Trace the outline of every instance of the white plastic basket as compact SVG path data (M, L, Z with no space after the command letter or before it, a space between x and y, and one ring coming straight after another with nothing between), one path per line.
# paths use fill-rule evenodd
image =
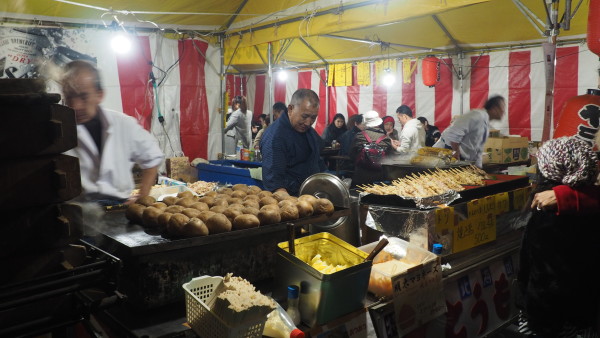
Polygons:
M187 321L192 328L200 337L207 338L217 337L230 338L238 337L251 338L255 337L261 338L266 320L265 318L257 322L243 323L235 327L232 327L228 325L210 310L204 301L208 299L223 278L221 277L201 276L203 277L197 277L182 286L185 291Z

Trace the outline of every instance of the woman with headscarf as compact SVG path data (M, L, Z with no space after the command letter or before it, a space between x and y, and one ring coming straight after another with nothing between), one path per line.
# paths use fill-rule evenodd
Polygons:
M334 117L331 123L327 127L321 136L324 141L324 146L331 146L333 140L339 141L340 136L347 131L344 115L338 113Z
M376 142L387 155L393 151L393 147L390 139L382 128L383 121L379 116L378 112L374 111L369 111L363 114L363 119L365 126L364 130L356 134L350 153L350 157L355 163L355 170L352 179L351 188L361 184L370 183L381 181L387 179L382 167L371 167L363 165L359 162L359 157L365 145Z
M397 141L399 140L399 136L398 132L395 128L395 121L394 117L390 116L387 116L383 117L383 123L382 127L386 133L388 137L392 140L396 140Z
M598 313L600 302L600 290L591 272L600 257L600 252L597 246L600 230L598 225L599 209L590 214L577 213L570 215L563 215L537 207L531 213L531 217L526 227L521 248L518 279L523 301L520 305L526 320L521 323L521 327L526 327L540 337L569 337L597 335ZM539 175L537 185L532 195L559 185L567 185L571 187L581 187L593 185L598 175L598 157L587 143L575 137L563 137L545 142L537 153Z

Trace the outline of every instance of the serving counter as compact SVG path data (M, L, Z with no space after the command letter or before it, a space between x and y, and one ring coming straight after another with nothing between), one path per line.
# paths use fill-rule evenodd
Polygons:
M442 283L447 312L432 320L421 324L415 329L408 332L402 328L411 327L417 319L414 313L404 314L402 318L398 318L401 325L397 325L393 300L375 300L368 308L377 337L383 338L402 337L421 338L462 337L466 338L477 337L484 337L504 327L517 316L518 310L513 302L516 295L516 274L518 270L518 254L521 235L521 231L516 231L499 237L496 241L459 253L442 257L442 264L449 264L452 268L443 272Z
M206 236L178 239L169 238L159 233L130 222L126 219L124 210L107 211L104 217L100 233L95 239L98 246L122 259L123 266L119 290L128 296L130 304L139 309L151 309L178 302L182 302L185 297L181 285L195 277L204 275L221 276L231 272L252 282L257 282L274 278L277 244L288 239L287 223L272 224L244 230L239 230ZM290 222L299 226L314 223L325 222L349 215L350 209L339 208L330 215L317 215Z
M527 201L531 190L528 178L524 176L502 175L498 174L484 180L484 186L467 186L456 197L437 207L422 205L431 200L410 199L397 196L368 194L361 197L361 205L367 212L365 223L377 233L400 237L421 248L431 251L434 244L442 244L440 270L446 265L438 288L444 309L440 312L439 303L424 303L432 292L431 285L426 285L427 295L419 296L419 290L409 296L415 299L424 299L408 306L399 291L404 284L418 281L419 273L392 277L393 295L377 299L372 295L369 311L377 337L417 337L422 338L437 337L483 337L507 325L517 314L514 298L516 294L515 283L518 266L518 255L522 231L528 220Z

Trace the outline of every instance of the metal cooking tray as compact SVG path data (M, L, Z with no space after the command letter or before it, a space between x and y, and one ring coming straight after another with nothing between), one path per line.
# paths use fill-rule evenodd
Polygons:
M483 180L487 184L483 186L465 186L466 190L458 192L461 197L452 202L451 205L462 203L475 199L481 198L502 192L506 192L520 188L529 186L529 179L527 176L505 175L498 174L492 176L492 180ZM369 194L361 197L361 204L372 204L388 206L394 206L412 208L418 208L413 200L405 199L399 196L393 195L381 195Z
M350 215L350 208L337 208L330 216L325 214L303 218L294 221L267 225L249 229L238 230L206 236L177 239L172 239L165 237L159 232L154 232L139 225L130 223L125 217L125 210L108 211L105 216L106 227L101 231L103 240L108 241L101 244L101 247L106 247L112 244L117 245L119 250L128 255L140 255L163 252L200 246L217 246L221 245L225 242L242 239L246 237L277 232L287 232L285 224L292 223L298 226L328 221Z

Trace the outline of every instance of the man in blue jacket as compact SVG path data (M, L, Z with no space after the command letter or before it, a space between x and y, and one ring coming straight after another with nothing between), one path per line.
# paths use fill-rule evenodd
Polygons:
M287 114L283 113L270 127L266 129L260 142L263 157L262 174L264 188L271 191L286 191L291 195L297 195L303 181L313 174L326 170L325 164L320 157L320 151L322 147L321 139L312 126L317 118L320 104L318 95L310 89L299 89L293 95L289 105Z

